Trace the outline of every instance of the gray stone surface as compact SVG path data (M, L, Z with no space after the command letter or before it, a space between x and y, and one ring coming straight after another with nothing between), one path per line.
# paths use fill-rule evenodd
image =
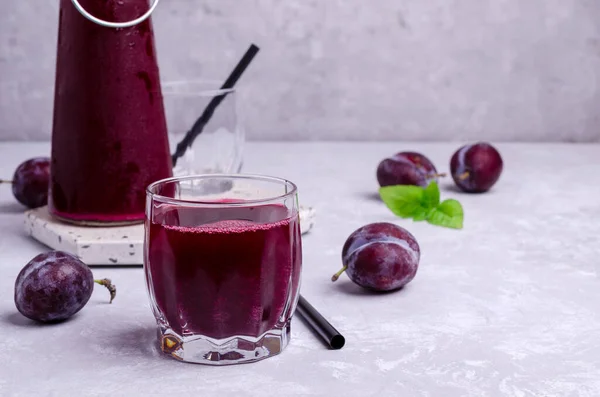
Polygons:
M250 139L450 140L541 141L600 141L600 93L597 82L600 69L600 2L588 0L427 0L419 1L309 0L162 0L154 18L161 71L165 80L223 79L251 41L263 48L248 74L243 78L241 103ZM0 18L0 139L45 139L49 136L58 8L57 0L2 1Z
M597 397L600 393L599 235L600 145L500 144L506 167L498 185L486 195L467 195L456 192L443 183L442 198L459 198L465 209L465 229L458 231L397 219L374 197L377 187L373 171L380 159L403 147L427 153L443 172L455 144L324 143L250 143L246 155L246 172L275 174L298 182L301 200L318 210L318 223L303 239L304 263L302 293L346 335L347 345L340 351L327 351L299 320L294 318L291 345L279 356L254 364L217 368L186 364L161 357L155 346L154 320L150 311L141 268L93 268L97 277L111 277L120 290L111 306L104 291L96 290L87 306L69 322L52 326L37 326L19 315L13 304L13 288L15 276L29 259L45 249L22 232L22 208L14 202L8 187L0 187L0 395L5 396L176 396L411 396ZM384 295L366 294L344 276L334 285L328 279L340 266L340 251L347 235L358 227L374 221L392 221L409 229L421 243L422 259L416 278L402 291ZM0 175L7 177L22 159L49 151L45 144L0 144Z

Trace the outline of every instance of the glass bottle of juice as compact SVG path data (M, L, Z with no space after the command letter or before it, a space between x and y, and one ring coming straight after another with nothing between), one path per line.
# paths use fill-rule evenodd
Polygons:
M49 212L57 218L74 223L88 225L110 225L143 222L145 209L145 189L151 182L172 176L172 169L152 25L149 18L132 27L120 28L105 27L85 18L74 6L70 0L60 0L60 9L53 120ZM121 22L135 19L149 10L148 0L78 0L91 15L103 20Z

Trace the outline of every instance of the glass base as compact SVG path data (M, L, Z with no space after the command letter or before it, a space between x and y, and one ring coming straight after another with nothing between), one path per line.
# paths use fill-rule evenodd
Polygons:
M228 365L255 362L274 356L282 352L289 342L290 336L290 326L289 322L282 328L274 329L256 338L245 336L238 336L220 340L197 335L181 337L170 329L162 326L158 327L158 339L162 352L178 360L191 363L211 365Z

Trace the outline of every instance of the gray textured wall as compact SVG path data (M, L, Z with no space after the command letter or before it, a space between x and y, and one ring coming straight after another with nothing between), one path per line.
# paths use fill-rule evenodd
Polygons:
M455 140L462 139L600 141L600 93L597 87L600 59L600 3L595 0L344 0L162 0L154 17L160 63L164 79L223 78L252 40L263 49L243 81L242 106L250 139L378 139ZM49 136L58 0L1 1L0 24L0 139L45 139Z

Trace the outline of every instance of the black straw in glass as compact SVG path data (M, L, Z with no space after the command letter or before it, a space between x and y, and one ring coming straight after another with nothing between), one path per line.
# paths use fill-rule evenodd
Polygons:
M345 338L301 295L300 296L296 311L305 321L323 340L331 349L341 349L345 344Z
M183 139L177 144L175 152L172 156L172 163L173 167L176 165L178 158L182 157L186 151L192 144L196 138L203 130L203 129L211 118L215 110L227 94L228 93L223 93L223 94L213 97L201 115L196 121L189 131L185 135ZM236 83L260 49L252 43L249 48L221 87L222 90L233 88Z

